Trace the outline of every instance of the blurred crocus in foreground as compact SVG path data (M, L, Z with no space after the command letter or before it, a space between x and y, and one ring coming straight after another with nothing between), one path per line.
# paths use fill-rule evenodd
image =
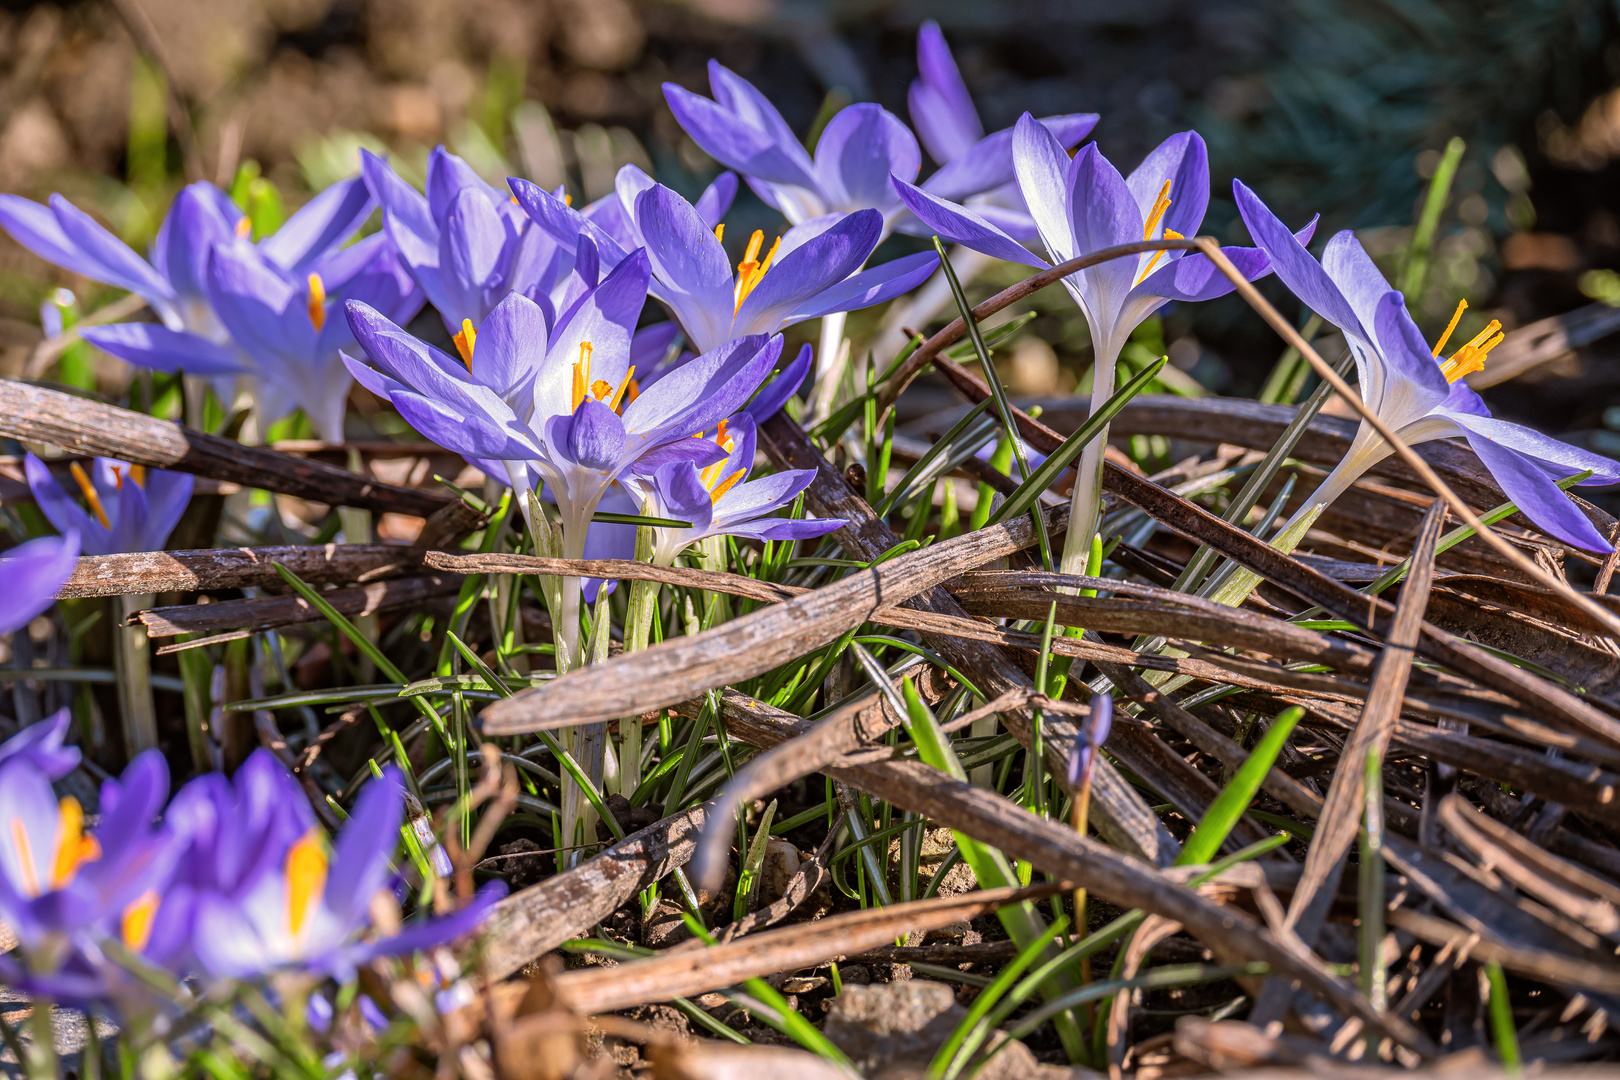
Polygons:
M78 765L82 754L77 747L63 745L71 720L69 708L63 708L43 720L31 725L4 742L0 742L0 765L14 759L26 760L50 780L60 779Z
M1311 309L1342 330L1356 361L1360 392L1367 407L1408 444L1462 436L1515 505L1544 532L1575 547L1603 553L1611 545L1553 481L1585 470L1594 473L1584 484L1605 485L1620 482L1620 464L1515 424L1493 418L1481 398L1461 379L1484 366L1489 351L1503 339L1496 322L1444 360L1440 359L1462 310L1432 349L1407 311L1403 295L1391 287L1351 232L1343 231L1329 240L1320 263L1246 185L1235 185L1238 208L1252 236L1269 255L1279 278ZM1362 419L1348 452L1287 524L1291 525L1334 499L1394 450Z
M78 532L86 555L161 551L188 504L195 480L190 474L147 468L108 458L94 458L88 471L76 460L68 466L85 506L66 490L42 460L29 453L24 462L27 479L41 512L63 533Z
M81 539L78 530L64 530L64 536L35 539L0 553L0 596L5 596L5 603L0 606L0 634L8 634L20 629L51 606L60 587L73 573L80 550Z
M1095 771L1098 754L1110 734L1114 708L1112 696L1103 692L1092 699L1090 711L1081 723L1068 762L1067 782L1071 790L1082 793L1088 792Z
M1052 261L1042 260L977 210L949 202L896 176L894 188L922 223L947 239L992 256L1044 269L1096 251L1137 241L1191 237L1200 228L1209 200L1208 160L1204 142L1194 131L1176 134L1157 147L1129 177L1124 176L1090 143L1071 158L1050 131L1026 112L1015 127L1012 156L1019 189L1029 208ZM1063 281L1086 317L1095 351L1091 408L1095 411L1113 394L1117 356L1136 327L1170 300L1199 301L1226 295L1235 287L1204 255L1182 251L1155 251L1100 263L1067 276ZM1105 431L1083 450L1077 469L1063 569L1082 573L1097 519ZM1252 281L1270 271L1266 255L1258 249L1234 247L1222 249L1242 273Z
M286 828L263 827L265 814L234 813L214 823L219 832L197 856L244 859L246 865L230 888L197 891L192 949L204 970L213 977L249 978L290 966L320 976L347 977L356 967L378 957L403 954L447 943L473 931L507 890L502 882L487 884L470 904L447 916L410 925L399 932L365 940L362 934L372 927L371 900L391 882L389 862L398 844L404 806L404 791L398 771L390 765L380 777L367 783L334 843L317 824L296 835ZM281 769L279 763L261 763L259 769Z

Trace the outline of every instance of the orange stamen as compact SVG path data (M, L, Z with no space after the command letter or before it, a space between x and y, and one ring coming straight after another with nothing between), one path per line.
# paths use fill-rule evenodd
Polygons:
M1169 196L1172 182L1166 179L1148 215L1144 225L1144 240L1152 239L1171 203Z
M609 407L617 413L628 390L632 401L640 394L633 377L636 368L632 364L628 369L623 379L608 402Z
M59 802L59 820L49 884L52 889L59 889L70 883L80 866L99 857L102 851L95 837L83 835L83 811L77 800L70 796Z
M571 401L571 411L576 411L585 399L587 388L591 385L590 372L594 348L593 343L586 341L580 343L580 358L575 364L573 370Z
M715 227L714 233L716 240L722 243L724 238L725 224L722 222Z
M310 320L315 330L319 332L323 330L326 319L326 293L323 281L319 274L311 272L308 276L307 280L309 292L307 309Z
M104 528L111 528L110 521L101 501L98 493L82 466L77 462L71 462L69 468L71 473L85 498L90 509Z
M738 469L717 486L711 490L711 503L715 503L729 491L746 473L746 469Z
M121 937L125 946L136 952L142 951L149 941L156 914L160 904L160 898L155 891L147 891L124 909L121 918Z
M253 226L250 218L243 216L237 220L234 228L235 234L238 238L246 239L251 236Z
M1473 372L1483 370L1487 354L1505 339L1505 334L1501 332L1501 323L1493 319L1485 328L1441 365L1442 372L1449 382L1453 383Z
M470 319L463 318L462 329L451 338L470 372L475 347L477 332Z
M1138 284L1146 278L1167 252L1161 250L1153 253L1150 259L1140 272L1134 284ZM1182 235L1173 230L1165 229L1164 238L1171 239L1183 239Z
M138 464L131 464L128 471L129 478L135 482L137 486L144 488L146 477L146 466Z
M1432 356L1438 359L1450 337L1456 328L1464 312L1468 306L1466 299L1460 300L1446 328L1433 347Z
M329 865L323 835L318 826L312 828L291 847L286 858L285 871L287 886L288 925L291 934L297 936L301 931L312 909L323 893Z
M763 242L763 232L757 229L751 236L744 258L738 265L734 299L734 315L768 271L781 245L781 237L776 239L763 261L758 261L757 257Z

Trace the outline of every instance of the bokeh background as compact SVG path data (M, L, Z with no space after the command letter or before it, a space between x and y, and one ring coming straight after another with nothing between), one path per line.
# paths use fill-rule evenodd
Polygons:
M1350 227L1399 275L1423 194L1450 139L1466 145L1436 236L1433 261L1411 304L1426 328L1439 329L1459 297L1512 328L1620 298L1620 11L1612 0L728 0L83 0L56 4L6 3L0 13L0 189L38 197L60 190L137 246L148 242L177 186L202 177L229 187L264 221L353 169L357 145L388 151L408 176L443 142L495 182L512 173L567 187L578 202L606 194L618 166L634 161L691 195L718 170L673 121L659 88L666 79L703 90L710 56L756 82L806 134L847 100L876 100L903 116L918 24L929 17L942 23L989 129L1008 125L1022 112L1099 111L1098 141L1109 158L1128 168L1168 133L1195 126L1210 143L1217 196L1206 228L1228 242L1245 239L1224 193L1239 175L1295 222L1320 212L1325 230ZM1500 413L1615 451L1620 443L1620 337L1554 353L1486 394ZM1259 393L1279 346L1237 302L1169 312L1142 347L1169 350L1186 392ZM22 374L40 337L41 307L73 291L68 319L113 300L111 293L46 265L0 236L0 374ZM1082 320L1059 290L1036 301L1039 315L1006 350L1015 388L1034 395L1084 388L1089 349ZM771 227L771 212L745 198L734 213L740 228ZM1012 268L976 283L982 293L1016 277ZM119 376L110 359L95 359L102 384Z

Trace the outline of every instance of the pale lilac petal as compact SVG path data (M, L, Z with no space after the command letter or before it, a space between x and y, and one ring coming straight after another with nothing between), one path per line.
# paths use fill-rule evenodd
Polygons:
M614 411L593 398L586 398L572 416L552 417L547 426L547 440L553 451L586 468L612 473L619 465L626 443L625 425Z
M1612 546L1562 490L1553 482L1552 475L1562 476L1597 465L1604 480L1611 483L1620 478L1613 461L1583 452L1523 427L1491 418L1462 413L1450 416L1462 428L1471 447L1516 507L1545 533L1574 547L1600 553L1612 550Z
M1240 181L1234 181L1234 196L1240 213L1252 237L1270 259L1277 277L1309 308L1340 329L1363 339L1369 339L1368 333L1344 294L1322 266L1309 253L1304 246L1253 192Z
M753 128L762 132L808 176L811 171L811 161L795 134L772 103L757 88L711 58L708 66L711 88L715 101Z
M1128 185L1139 207L1144 221L1165 183L1170 182L1168 196L1171 201L1162 221L1162 229L1190 236L1197 234L1209 202L1209 172L1207 150L1201 136L1189 131L1172 136L1155 149L1129 177Z
M882 209L893 205L896 198L890 179L891 175L907 182L915 181L920 169L920 152L914 135L895 117L876 104L862 103L845 107L829 121L818 140L815 153L815 167L820 186L832 205L846 209L869 207Z
M1095 129L1100 117L1098 113L1079 113L1075 114L1061 114L1040 118L1039 123L1047 128L1065 149L1073 148Z
M547 362L541 367L533 389L537 415L560 415L572 411L572 366L580 360L587 342L591 359L589 383L604 382L616 391L626 376L635 327L646 301L650 270L646 252L639 249L614 268L597 287L585 294L572 309L559 319L547 353Z
M707 533L714 516L714 506L708 489L704 484L696 467L689 460L662 465L652 476L652 485L661 515L678 520L689 521L693 531L700 534Z
M472 377L510 402L517 396L527 397L527 384L532 382L546 351L547 329L544 313L535 303L518 294L511 294L496 307L478 329L470 368ZM526 410L514 403L514 408L521 413Z
M1451 389L1421 332L1407 311L1404 298L1397 290L1387 290L1374 311L1370 325L1376 334L1379 350L1388 368L1384 378L1398 381L1412 392L1421 412L1427 412L1445 401ZM1392 422L1401 423L1400 418L1392 418Z
M384 769L383 775L364 784L352 811L335 841L323 902L344 921L365 919L370 899L386 884L389 873L389 860L397 845L404 808L404 791L398 769L391 765Z
M0 745L0 762L25 757L33 767L53 780L66 776L78 763L82 754L77 747L63 745L72 720L71 711L65 707L45 719L30 725Z
M938 265L938 256L932 252L923 252L903 257L862 272L824 291L793 310L784 321L789 324L835 312L858 310L887 302L910 291L931 277Z
M721 173L713 182L706 187L695 206L699 215L711 230L719 224L733 203L738 189L738 179L735 173L727 171Z
M925 227L945 239L995 257L1039 268L1050 266L974 210L941 199L915 186L895 179L894 186L900 199Z
M315 262L343 244L369 217L376 204L363 175L356 175L329 186L292 215L276 232L262 241L259 246L267 258L291 272L304 272Z
M168 470L152 469L147 472L145 491L148 507L150 536L157 538L151 550L161 549L185 512L193 492L195 479L192 475Z
M471 187L459 190L451 199L440 237L439 264L452 306L451 310L441 312L447 324L459 330L462 319L471 319L476 327L487 314L486 300L495 285L501 284L499 275L507 239L504 222L483 193Z
M718 420L736 412L753 394L774 365L784 345L780 334L768 338L758 335L737 339L706 353L670 373L624 408L624 427L652 443L712 429Z
M778 374L776 378L766 385L746 407L746 414L757 422L762 422L774 416L798 390L808 375L813 362L812 348L808 343L802 346L795 360Z
M943 164L960 156L984 136L984 130L938 22L927 20L918 31L917 60L921 77L911 84L908 101L912 120L925 147L936 162Z
M802 160L803 151L796 143L780 144L765 132L716 102L692 93L673 83L665 83L664 89L666 100L680 125L703 150L722 164L747 176L779 183L815 187L816 181Z
M64 263L68 268L99 281L128 290L149 299L172 299L174 290L146 261L87 214L75 207L60 195L51 195L50 204L61 235L77 254L73 263Z
M492 207L505 201L505 196L489 185L460 157L450 153L442 146L438 146L429 154L426 183L426 197L430 211L435 218L442 220L457 195L464 190L472 189L486 199Z
M734 309L734 285L732 271L722 245L695 210L676 193L660 185L639 196L636 213L638 226L645 240L653 274L661 285L663 298L694 343L703 349L729 339Z
M1018 185L1053 263L1068 261L1078 253L1069 211L1069 179L1071 161L1066 150L1049 131L1026 112L1021 116L1014 129L1013 159Z
M36 255L54 264L99 281L104 270L100 263L90 259L63 231L54 213L46 206L13 194L0 194L0 225L21 245Z
M98 348L135 366L170 372L183 371L189 374L208 376L239 374L253 369L239 350L184 331L175 331L156 323L126 323L82 328L81 336Z
M199 297L205 293L208 258L214 245L235 239L234 222L241 217L241 211L225 199L230 208L229 215L222 209L219 197L224 194L205 180L183 187L173 202L153 246L154 265L167 279L177 295L183 297Z
M110 531L72 498L42 461L30 453L25 456L24 465L25 477L39 509L50 523L62 534L77 533L88 540L92 555L109 551Z
M775 261L736 312L733 333L739 335L750 332L771 333L778 329L784 316L808 303L813 306L817 295L849 278L866 260L879 241L882 231L882 217L875 209L863 209L847 216Z

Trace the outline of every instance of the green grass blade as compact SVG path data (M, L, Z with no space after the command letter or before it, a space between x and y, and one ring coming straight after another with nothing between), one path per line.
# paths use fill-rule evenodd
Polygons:
M1279 715L1243 764L1204 814L1176 860L1176 865L1197 865L1207 863L1213 859L1256 795L1265 777L1277 759L1304 711L1296 705Z

